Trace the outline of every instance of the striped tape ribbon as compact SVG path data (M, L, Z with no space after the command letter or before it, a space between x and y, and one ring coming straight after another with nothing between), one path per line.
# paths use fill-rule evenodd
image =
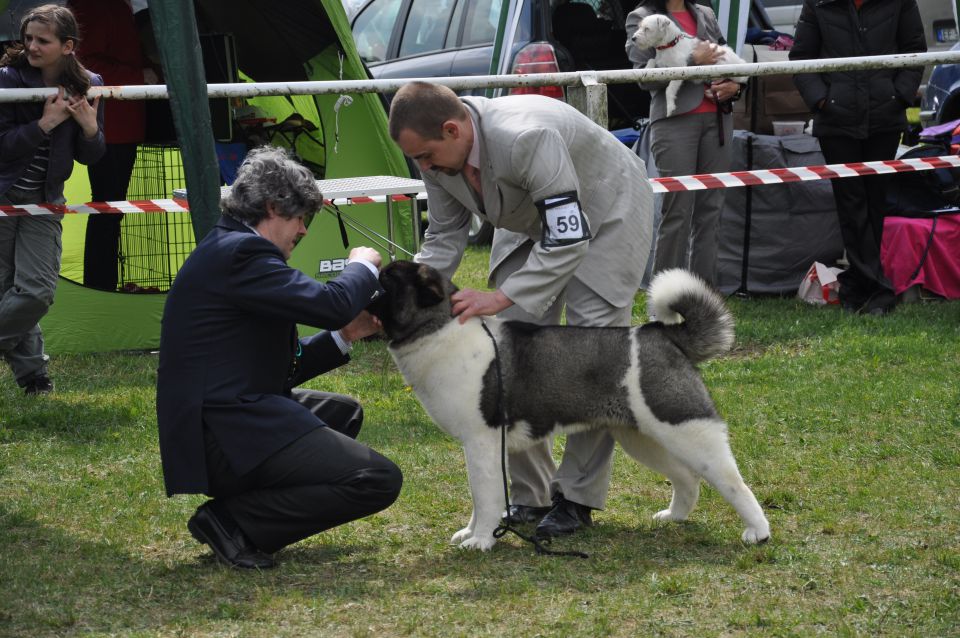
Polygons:
M898 173L960 167L960 156L947 156L839 164L720 173L688 176L655 178L651 180L654 192L673 192L777 184L826 179Z
M920 171L948 168L960 168L960 156L948 156L892 160L745 171L674 177L662 177L650 179L652 190L659 193L779 184L826 179ZM56 214L93 214L189 212L188 201L181 199L158 199L156 200L96 202L80 205L55 205L45 204L10 206L0 204L0 217ZM384 203L388 197L393 201L407 201L413 198L407 195L392 195L388 196L368 196L325 200L325 204L341 206L371 203ZM426 200L426 193L419 193L415 199Z
M28 205L0 205L0 217L9 217L60 214L96 214L167 213L190 212L188 201L184 199L157 199L155 200L142 200L95 202L79 205L34 204ZM372 196L368 197L324 199L324 204L341 206L385 202L387 196ZM412 199L409 195L390 195L391 201L408 201ZM417 200L426 200L426 193L417 194Z

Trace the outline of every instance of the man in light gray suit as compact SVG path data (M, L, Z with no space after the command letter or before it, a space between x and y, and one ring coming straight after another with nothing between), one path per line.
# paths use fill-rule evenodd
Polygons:
M475 315L511 314L557 321L564 303L569 326L629 326L633 302L650 249L652 230L652 193L642 161L606 130L562 101L530 94L497 98L459 97L447 87L416 81L401 88L393 99L390 112L390 134L406 155L419 164L427 190L429 224L418 260L452 277L466 247L471 215L476 214L507 231L495 244L497 254L491 258L502 282L495 291L461 290L454 295L453 313L463 321ZM603 432L587 432L569 436L561 465L556 471L547 445L509 458L515 501L507 515L515 521L531 522L546 511L535 532L540 538L568 534L591 523L591 510L604 507L610 477L613 440Z

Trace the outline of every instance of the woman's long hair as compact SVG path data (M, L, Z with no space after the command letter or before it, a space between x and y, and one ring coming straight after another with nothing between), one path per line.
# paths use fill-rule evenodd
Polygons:
M7 49L0 61L0 66L13 66L21 68L29 66L26 50L23 43L27 26L32 21L47 25L58 39L62 42L69 40L74 41L74 53L80 41L78 24L74 15L68 8L52 4L47 4L35 8L28 12L21 21L20 32L20 42ZM81 64L72 52L64 57L61 73L57 83L74 95L85 95L91 84L86 70Z

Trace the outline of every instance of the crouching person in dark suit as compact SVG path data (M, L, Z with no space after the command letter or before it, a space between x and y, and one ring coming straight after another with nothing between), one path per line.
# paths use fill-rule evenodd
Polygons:
M388 459L355 440L363 419L362 407L350 397L295 388L302 382L349 362L350 343L380 330L379 322L363 309L382 292L378 282L379 252L366 246L353 249L342 275L324 284L286 265L297 241L307 233L304 220L322 207L322 196L311 173L278 148L264 147L248 154L229 193L220 203L224 215L185 262L168 294L162 324L157 396L160 449L167 494L202 493L211 496L186 523L190 532L199 542L209 545L221 562L239 568L266 568L274 566L273 552L308 536L385 509L396 500L403 480L400 470ZM298 339L297 322L326 329L309 338Z

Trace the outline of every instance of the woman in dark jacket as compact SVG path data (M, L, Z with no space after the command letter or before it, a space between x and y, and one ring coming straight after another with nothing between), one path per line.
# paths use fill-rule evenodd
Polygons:
M104 153L103 117L98 98L89 103L85 95L91 84L102 84L100 77L85 70L73 53L79 37L76 19L67 8L51 4L34 8L23 18L20 31L21 43L6 52L0 60L0 89L58 87L58 92L41 103L12 103L0 105L0 204L64 204L64 182L69 178L75 160L88 164L97 161ZM61 214L0 218L0 355L8 363L18 384L30 395L52 391L39 323L53 302L61 259Z
M845 163L893 159L906 124L905 109L914 102L922 74L922 68L898 68L799 74L794 76L795 84L814 115L813 134L818 137L827 163ZM795 43L790 53L790 60L869 56L926 51L922 22L915 0L805 0L796 31ZM832 183L849 268L840 275L840 301L845 310L881 315L893 310L896 298L881 266L880 249L885 203L884 179L873 176L835 179Z

